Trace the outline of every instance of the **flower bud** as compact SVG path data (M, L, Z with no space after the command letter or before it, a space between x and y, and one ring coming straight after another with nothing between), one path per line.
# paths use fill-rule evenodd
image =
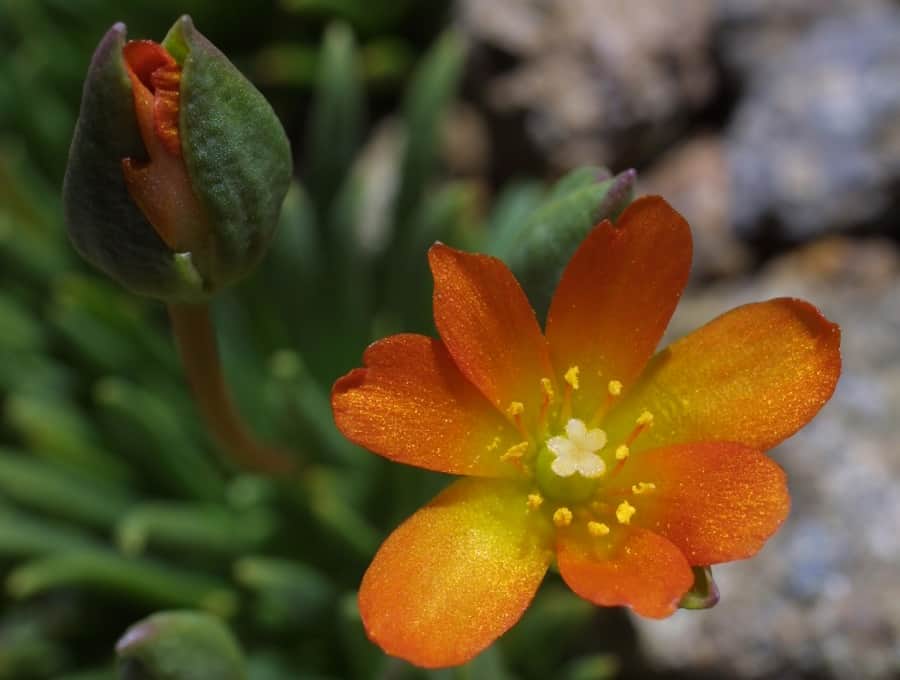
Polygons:
M519 280L540 318L544 316L566 264L585 237L603 219L616 219L632 200L636 177L635 170L627 170L613 177L602 168L581 168L571 172L557 183L546 200L523 226L509 253L501 254Z
M83 257L134 292L173 301L203 301L208 295L246 275L257 264L271 239L292 172L290 148L284 131L270 105L246 78L183 15L160 44L145 40L125 42L125 24L115 24L100 42L88 70L63 188L65 217L74 246Z
M172 611L153 614L130 627L115 645L122 680L245 680L246 672L243 652L229 629L218 619L207 613L191 611Z

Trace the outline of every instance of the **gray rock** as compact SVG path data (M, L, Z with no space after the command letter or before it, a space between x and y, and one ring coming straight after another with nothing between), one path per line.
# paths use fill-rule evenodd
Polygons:
M715 76L710 54L713 19L713 0L680 0L676 2L628 2L621 0L462 0L459 4L460 24L476 51L487 46L513 57L515 65L478 75L486 81L475 95L497 116L524 115L528 136L558 171L584 164L626 168L675 138L692 113L704 106L714 92Z
M790 49L805 32L819 21L828 17L845 16L883 4L890 0L716 0L717 46L726 68L742 77L748 77L758 70L760 65L780 59L782 54Z
M839 15L818 21L808 32L797 37L793 46L762 62L739 106L726 136L734 193L733 218L740 235L755 238L767 235L763 230L775 227L780 238L799 242L827 232L848 230L879 218L889 206L900 177L900 7L862 2L863 9L852 15Z
M715 608L700 612L681 612L663 622L634 619L646 652L655 666L695 673L702 670L726 677L798 677L804 674L859 679L896 677L900 671L900 454L900 256L891 242L831 240L775 260L756 277L687 293L677 311L671 336L682 335L720 313L745 302L785 295L807 298L842 326L843 373L834 397L810 425L771 452L787 471L792 495L792 513L786 523L760 554L749 560L713 568L723 598Z

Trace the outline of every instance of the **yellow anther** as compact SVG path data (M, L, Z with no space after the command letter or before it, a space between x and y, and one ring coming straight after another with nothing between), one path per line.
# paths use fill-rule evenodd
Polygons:
M636 421L637 426L648 426L652 425L654 418L653 414L649 411L645 410L639 416Z
M558 527L566 527L571 524L573 517L571 510L568 507L562 506L554 510L553 519L554 524Z
M596 537L600 537L608 535L610 532L610 528L604 523L593 521L589 521L587 524L587 528L590 535Z
M520 460L528 450L529 442L524 441L510 447L505 453L501 455L501 460L505 461L516 460Z
M579 366L572 366L565 372L564 379L567 384L571 386L573 390L577 390L579 387Z
M553 388L552 383L549 379L545 377L540 380L542 392L544 396L548 402L552 402L555 396Z
M495 436L487 447L488 452L494 451L498 449L501 441L499 436Z
M627 459L630 454L630 450L628 446L623 444L617 447L615 451L615 457L617 461L623 461Z
M506 414L512 417L520 415L524 412L524 405L522 402L514 401L509 404L506 410Z
M608 391L611 396L618 396L621 394L623 387L622 381L615 380L611 380L608 384Z
M628 503L627 501L623 501L618 506L615 512L618 522L625 525L629 524L632 517L636 512L636 508Z
M631 487L634 494L639 495L653 491L656 487L655 483L649 482L639 482Z
M527 502L526 500L527 507L531 510L536 510L541 506L544 501L543 497L538 493L532 493L527 496Z

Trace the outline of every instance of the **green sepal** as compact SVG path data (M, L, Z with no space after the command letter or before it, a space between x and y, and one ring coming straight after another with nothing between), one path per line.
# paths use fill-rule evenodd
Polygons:
M713 579L711 567L707 566L694 566L692 570L694 577L694 583L678 604L679 608L692 610L707 609L711 608L718 603L720 596L718 588Z
M210 251L196 261L204 263L203 278L210 289L218 289L243 277L256 266L271 241L292 173L290 144L278 118L263 96L220 51L195 28L189 16L185 15L175 22L162 44L182 66L180 125L183 156L194 191L207 212L211 226Z
M71 147L63 187L63 200L65 219L73 246L86 260L135 293L161 298L197 299L205 296L197 277L176 262L175 257L128 194L121 165L123 158L145 159L146 152L136 121L131 85L122 56L126 35L126 25L117 22L105 35L96 49L85 80L80 112Z
M130 627L116 645L121 680L246 680L245 662L242 651L229 629L218 618L205 613L186 610L156 613Z

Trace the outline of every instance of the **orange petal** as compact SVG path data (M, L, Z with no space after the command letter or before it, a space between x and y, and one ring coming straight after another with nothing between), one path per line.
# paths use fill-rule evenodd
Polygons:
M650 618L664 618L673 613L680 599L693 583L693 576L689 564L678 548L665 538L650 531L634 526L614 528L608 538L594 538L572 532L561 533L557 546L557 557L561 576L576 594L600 606L629 606L637 613Z
M555 365L563 371L573 364L580 367L580 390L574 394L575 414L589 418L605 396L607 383L613 379L622 381L627 389L652 355L668 323L687 280L691 262L692 242L688 223L659 196L639 198L627 208L614 227L609 221L602 222L588 235L566 267L548 312L547 335Z
M504 410L514 401L525 405L524 419L530 423L538 413L542 398L540 378L553 378L547 345L526 296L508 268L499 260L489 256L465 253L437 243L428 253L434 280L434 315L437 328L455 362L465 376L499 409Z
M639 384L610 415L605 425L612 439L625 436L642 410L649 409L654 416L654 426L640 435L632 447L633 451L682 442L719 440L740 442L758 450L770 449L810 421L831 396L840 373L840 330L809 303L797 299L782 298L743 306L721 316L657 354L648 365Z
M150 40L133 40L126 43L123 48L123 57L129 71L149 88L151 84L153 74L158 68L176 66L176 62L169 52L160 44Z
M526 511L526 489L508 481L467 479L456 482L394 531L380 548L363 579L359 594L360 610L368 636L387 653L427 668L459 665L473 658L518 621L540 584L551 558L549 529L544 515Z
M174 156L180 157L182 152L179 131L179 124L181 68L163 46L150 40L129 41L123 48L123 56L133 83L133 87L137 87L136 78L150 95L152 100L147 108L147 114L152 115L153 131L164 149ZM149 130L142 121L142 133L147 144L147 134ZM138 108L138 116L144 115Z
M633 502L637 508L634 522L667 538L681 550L692 565L706 565L747 558L756 553L788 516L790 501L784 472L774 461L757 451L740 444L717 442L704 442L656 449L633 456L623 470L620 482L627 487L638 482L652 482L656 489L636 497Z
M141 161L130 158L121 159L126 187L131 197L168 247L176 252L196 252L202 250L208 237L208 227L205 212L194 193L189 175L181 154L177 125L178 109L178 85L180 81L180 69L165 49L151 41L131 41L124 46L123 52L132 89L136 118L149 160ZM149 88L154 82L167 85L155 94Z
M446 473L485 476L512 476L518 474L517 468L499 458L508 448L519 441L519 435L477 390L461 374L441 342L419 335L395 335L373 344L364 354L365 368L355 370L336 381L332 393L332 406L336 424L347 438L391 460Z

